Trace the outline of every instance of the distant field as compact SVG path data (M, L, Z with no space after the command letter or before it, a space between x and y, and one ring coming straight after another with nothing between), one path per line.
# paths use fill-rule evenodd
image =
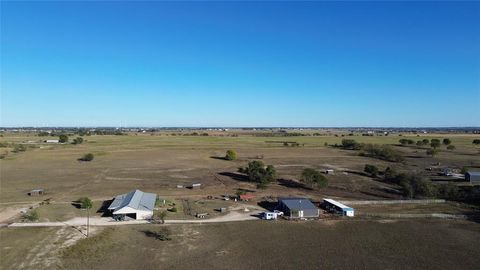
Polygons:
M72 246L59 250L51 249L52 241L61 246L66 236L65 229L47 228L21 229L0 229L2 255L9 259L0 261L1 269L20 269L19 264L31 265L32 260L37 263L35 269L50 269L54 267L62 269L217 269L359 269L476 269L480 263L480 253L477 246L480 241L480 226L476 223L461 221L416 220L412 221L365 221L346 220L340 221L288 222L284 221L270 222L245 222L225 224L191 225L174 225L126 226L100 229L94 237L78 242ZM160 241L150 236L166 227L170 229L172 241ZM44 252L34 253L38 245L45 245Z
M236 172L237 168L245 165L249 159L261 157L266 164L272 164L277 168L280 179L297 179L304 168L309 167L320 169L332 168L339 172L344 170L361 172L366 163L378 165L381 170L391 165L401 170L421 171L432 163L439 162L443 165L454 166L480 166L479 150L470 143L475 136L453 134L409 136L342 136L276 137L259 137L247 136L233 137L169 136L165 134L152 136L145 134L136 136L131 134L127 136L85 136L85 143L81 145L60 145L32 144L25 153L9 153L6 159L0 161L1 188L0 193L0 211L11 203L39 201L51 197L53 201L66 203L85 195L97 200L108 199L115 195L137 188L171 198L195 196L217 195L235 192L236 188L256 189L253 184L236 180L223 173ZM283 181L273 185L266 190L257 191L257 196L296 195L304 195L316 198L329 196L352 199L398 198L398 196L384 191L390 186L362 175L338 173L329 177L330 187L320 191L313 191L289 187ZM397 164L360 156L354 151L347 151L323 145L326 141L329 145L341 142L342 138L351 138L360 142L398 144L399 138L421 139L449 137L458 148L454 151L442 150L436 158L426 157L424 149L413 147L395 147L405 153L407 159L404 164ZM25 142L49 138L30 135L6 134L0 138L0 142ZM239 160L232 162L213 158L223 156L228 148L238 151ZM49 193L43 197L29 197L25 194L33 188L44 188ZM177 189L176 184L187 185L198 182L203 184L202 190ZM301 147L286 147L279 143L265 143L269 141L286 141L298 141ZM92 162L78 162L78 158L91 151L96 157ZM7 148L0 148L1 152Z

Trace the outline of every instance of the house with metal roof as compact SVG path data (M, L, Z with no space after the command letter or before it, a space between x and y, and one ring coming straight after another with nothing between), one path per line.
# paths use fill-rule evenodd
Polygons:
M292 218L315 218L319 217L320 211L309 199L305 198L299 198L290 197L286 198L279 198L278 203L277 209L284 212L285 216L288 216Z
M354 209L339 202L332 199L324 199L323 207L325 207L328 211L341 214L341 215L346 216L353 217L354 215Z
M107 209L112 212L113 217L117 220L134 219L138 220L149 219L153 218L153 212L156 200L157 195L153 193L146 193L139 190L134 190L128 193L119 195L115 197L113 201Z
M465 175L465 180L469 181L471 183L480 184L480 172L467 172Z

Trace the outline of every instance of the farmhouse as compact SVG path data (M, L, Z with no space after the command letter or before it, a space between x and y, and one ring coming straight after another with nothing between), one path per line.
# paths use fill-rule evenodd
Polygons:
M354 209L343 204L332 199L324 199L324 207L331 212L339 213L344 216L354 217Z
M135 190L125 194L123 194L116 196L111 204L107 209L112 212L114 219L123 220L126 218L140 220L147 219L151 219L153 215L153 210L155 205L156 199L156 194L150 193L146 193L139 190Z
M480 184L480 172L467 172L465 175L465 180L469 181L471 183L475 183Z
M319 210L309 199L303 198L295 198L279 198L279 202L277 208L279 210L284 212L286 216L293 218L314 218L319 217Z

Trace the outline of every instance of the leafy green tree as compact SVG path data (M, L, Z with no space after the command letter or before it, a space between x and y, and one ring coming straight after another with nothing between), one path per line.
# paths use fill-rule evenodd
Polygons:
M68 138L69 139L67 135L63 134L59 135L59 141L60 143L64 143L68 142Z
M422 140L418 140L416 143L417 146L421 146L425 145L423 141Z
M228 160L232 161L237 159L237 155L235 151L233 150L227 150L226 153L225 159Z
M312 188L315 187L323 188L327 186L328 184L328 179L323 175L319 172L315 170L310 168L305 168L307 169L304 169L301 175L301 182Z
M263 162L255 160L248 163L247 167L243 168L239 168L239 172L244 173L248 176L249 180L257 183L257 187L261 188L265 188L268 184L276 179L276 172L275 168L271 165L265 166Z
M83 138L82 137L78 137L73 140L73 144L82 144L83 142Z
M343 139L342 142L342 146L344 149L355 150L359 150L361 147L361 145L354 140L352 139Z
M399 140L400 144L405 145L408 143L408 140L403 138Z
M431 147L435 149L439 147L440 147L441 144L439 139L431 139L430 144Z
M423 145L427 145L431 142L427 139L423 139L422 142L425 144Z
M449 145L451 144L451 140L448 138L444 138L443 140L443 144L448 146Z
M83 197L78 200L80 204L80 208L82 209L86 209L87 211L87 233L86 235L88 238L89 234L89 210L93 207L93 203L91 199L87 197Z
M476 145L480 145L480 139L474 139L472 142L472 144Z
M374 165L366 164L364 168L364 172L368 173L369 174L373 177L376 177L379 171L377 167Z
M448 145L447 148L449 150L454 150L457 148L453 145Z

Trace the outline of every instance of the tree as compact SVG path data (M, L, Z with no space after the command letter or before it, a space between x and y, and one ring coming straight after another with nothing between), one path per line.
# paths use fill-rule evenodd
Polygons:
M28 212L27 212L22 215L23 220L25 220L29 222L33 222L38 221L39 217L38 212L36 210L32 210Z
M399 140L400 144L405 145L408 143L408 140L403 138Z
M81 158L78 160L84 161L88 161L88 162L93 160L94 159L94 155L91 153L87 153L89 154L86 154Z
M237 159L237 156L235 151L233 150L227 150L226 153L225 159L228 160L232 161Z
M427 150L426 149L426 154L432 157L433 157L438 154L438 150L434 149L436 148L432 148Z
M361 145L354 140L352 139L343 139L342 142L342 147L345 149L355 150L359 150L361 147Z
M239 168L239 172L244 173L247 175L250 181L257 183L257 187L261 188L265 188L268 184L276 179L276 172L275 168L271 165L265 166L263 162L255 160L248 163L247 167L243 168Z
M319 172L315 170L310 168L305 168L307 169L304 169L301 175L301 182L312 188L315 187L323 188L327 186L328 184L328 179L323 175Z
M373 177L376 177L379 171L377 167L374 165L366 164L364 168L364 172L368 173L369 174Z
M432 139L430 142L430 146L435 149L438 147L440 147L441 143L440 145L440 140L438 139Z
M80 204L80 208L82 209L86 209L87 211L87 238L89 235L89 209L91 209L93 205L93 204L91 199L87 197L83 197L78 200Z
M156 211L154 215L154 220L161 220L159 221L163 224L165 223L165 219L168 214L168 212L166 211Z
M427 139L423 139L422 142L425 144L423 145L427 145L431 142Z
M444 138L443 140L443 144L448 146L449 145L451 144L451 140L448 138Z
M461 170L461 174L465 174L464 175L469 171L469 168L465 166L463 166Z
M60 134L62 135L59 135L59 141L60 143L64 143L68 142L68 136L64 134Z
M480 139L474 139L472 142L472 144L479 145L480 145Z
M447 148L449 150L454 150L457 148L453 145L448 145Z
M83 138L82 137L78 137L73 140L73 144L82 144L83 142Z

